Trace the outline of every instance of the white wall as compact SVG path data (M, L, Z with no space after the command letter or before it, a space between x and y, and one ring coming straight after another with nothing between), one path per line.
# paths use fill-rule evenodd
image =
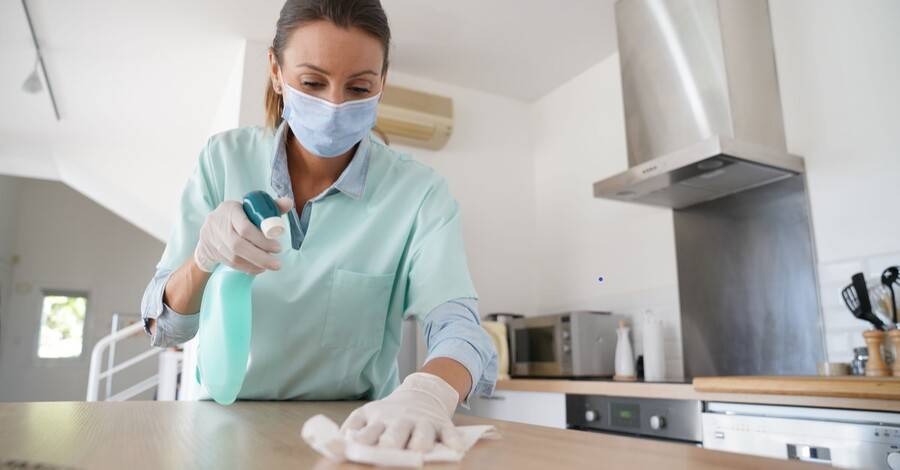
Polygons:
M896 204L900 182L900 27L900 2L889 0L852 1L770 0L776 55L785 120L788 150L805 158L818 258L829 361L850 361L852 347L864 345L861 335L867 324L854 319L841 301L839 291L856 271L878 276L886 266L900 264L900 212Z
M853 318L840 301L839 291L854 272L862 271L873 277L890 264L900 264L900 213L886 201L895 201L900 177L900 57L895 48L900 42L900 3L888 0L861 3L848 1L771 0L771 12L789 152L803 156L806 161L829 356L832 361L849 361L852 347L864 345L860 334L867 325ZM677 280L671 212L592 199L590 183L627 168L617 56L609 58L535 102L532 110L537 214L538 312L590 307L635 314L647 306L665 319L669 370L680 370L681 358ZM602 274L607 280L602 286L595 279ZM640 334L634 336L640 351Z
M244 40L235 53L233 67L225 82L225 88L210 127L210 135L238 127L265 126L265 107L264 103L265 91L269 83L268 58L267 60L268 43L260 41Z
M244 63L242 79L242 91L240 99L239 122L240 127L265 125L264 99L266 87L269 83L269 65L267 57L269 42L253 41L248 40L245 44L244 53Z
M96 340L109 333L112 312L138 314L141 295L163 247L158 241L61 183L35 180L19 180L17 217L0 219L3 227L13 227L16 233L15 252L20 258L13 270L15 288L0 328L0 401L84 400L90 352ZM42 289L86 290L89 294L84 346L81 358L68 360L40 360L36 358L38 332L41 314ZM129 374L116 375L116 391L152 374L157 366L152 359L143 366ZM119 345L119 355L147 349L148 339L142 334Z
M245 64L246 41L242 41L233 56L231 69L221 81L224 85L224 90L221 96L218 106L210 124L209 136L238 127L241 104L243 96L243 79Z
M459 202L462 215L464 237L470 270L480 297L481 313L506 312L534 313L537 299L535 286L538 269L534 262L535 238L533 162L531 148L528 104L494 95L419 78L396 72L389 72L388 82L453 98L454 114L453 134L445 148L435 151L397 146L435 169L448 179L451 191Z
M605 310L633 316L650 308L664 323L668 377L679 378L683 375L676 265L672 214L670 210L593 198L591 183L627 169L627 158L618 56L613 55L537 101L531 109L537 216L536 268L538 292L537 310L544 313L577 309ZM642 352L640 322L636 320L633 338L637 355Z

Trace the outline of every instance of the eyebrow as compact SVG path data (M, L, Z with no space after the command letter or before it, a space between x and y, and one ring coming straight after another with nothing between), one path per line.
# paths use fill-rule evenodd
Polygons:
M303 67L309 68L325 75L331 75L328 71L317 66L312 64L307 63L304 63L297 65L298 68ZM353 78L358 77L364 75L373 75L378 76L378 73L370 69L368 69L353 74L348 78Z

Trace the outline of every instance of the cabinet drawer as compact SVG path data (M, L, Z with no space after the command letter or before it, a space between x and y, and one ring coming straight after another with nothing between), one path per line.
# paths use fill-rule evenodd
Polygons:
M460 413L476 416L565 429L566 425L565 394L560 393L529 392L498 390L490 397L477 395L469 399L470 410L459 409Z

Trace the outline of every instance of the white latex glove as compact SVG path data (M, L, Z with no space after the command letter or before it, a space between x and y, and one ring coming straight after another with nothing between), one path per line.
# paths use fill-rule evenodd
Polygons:
M351 439L362 444L397 449L406 449L427 452L433 448L438 439L451 449L463 451L464 447L462 436L455 428L451 420L457 405L459 397L458 392L441 378L433 374L418 372L408 376L398 388L388 396L380 400L370 402L352 412L342 425L341 430Z
M267 270L277 270L281 267L280 262L271 254L281 252L280 243L276 240L267 239L259 228L248 219L239 201L225 201L207 216L200 231L198 242L194 252L194 259L199 269L211 273L219 263L223 263L237 270L250 274L255 275ZM282 215L293 207L293 201L289 198L280 198L275 201Z

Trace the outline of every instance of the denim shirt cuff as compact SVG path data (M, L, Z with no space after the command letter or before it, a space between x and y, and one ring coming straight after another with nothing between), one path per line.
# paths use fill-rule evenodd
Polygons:
M476 347L464 339L454 338L447 338L432 347L425 361L426 363L434 358L443 357L452 359L463 365L468 371L472 379L472 384L470 390L461 404L464 408L469 409L469 400L474 394L489 395L493 394L496 381L496 360L488 361L486 368L484 359Z
M165 347L183 343L191 339L196 333L199 327L199 315L183 315L175 311L164 302L165 287L174 271L166 269L159 269L155 274L146 289L142 301L141 313L145 331L151 338L151 346L158 347ZM156 330L154 335L150 329L150 320L156 320Z
M199 314L183 314L179 313L163 302L163 311L157 319L156 328L156 335L151 338L151 346L162 347L184 343L188 341L195 335L199 328Z

